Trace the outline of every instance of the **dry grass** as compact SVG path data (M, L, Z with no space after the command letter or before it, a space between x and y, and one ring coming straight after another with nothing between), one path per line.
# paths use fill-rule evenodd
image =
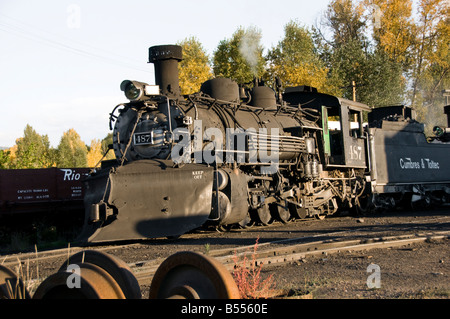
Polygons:
M11 299L22 299L29 298L34 292L43 280L39 276L39 265L36 260L34 267L30 266L30 259L23 261L17 257L17 265L12 270L16 274L16 278L12 278L11 280L7 280L5 284L8 296ZM37 260L37 248L35 245L35 250L36 258ZM6 257L5 256L1 264L5 261Z

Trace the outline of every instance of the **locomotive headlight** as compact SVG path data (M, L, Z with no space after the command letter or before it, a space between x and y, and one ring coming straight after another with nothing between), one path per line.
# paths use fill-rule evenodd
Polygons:
M121 84L120 88L124 92L126 97L131 101L139 101L144 100L146 96L159 95L159 86L149 85L145 83L136 81L124 80Z
M140 96L142 92L142 90L138 89L133 83L129 83L127 86L127 88L125 90L125 94L128 99L133 100L137 100Z

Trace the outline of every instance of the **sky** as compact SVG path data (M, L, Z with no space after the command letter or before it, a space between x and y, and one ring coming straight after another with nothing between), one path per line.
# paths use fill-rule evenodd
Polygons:
M89 146L93 139L103 139L109 132L109 114L116 105L127 101L120 88L120 83L126 79L154 84L153 65L148 63L148 48L153 45L172 44L194 36L201 42L207 53L211 56L221 40L229 39L239 27L257 27L262 33L261 43L266 50L276 45L284 37L284 26L292 19L308 27L317 23L330 0L228 0L224 1L208 0L166 0L162 1L144 0L111 1L101 0L0 0L0 147L12 147L18 137L22 137L27 124L31 125L40 135L48 135L52 147L57 147L64 132L72 128L76 130L84 142Z

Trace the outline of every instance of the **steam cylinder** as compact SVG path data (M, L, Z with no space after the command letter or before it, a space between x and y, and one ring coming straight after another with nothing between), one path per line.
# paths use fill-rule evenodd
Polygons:
M201 86L201 92L207 94L211 97L220 100L228 101L236 103L239 103L240 97L238 84L234 81L228 78L215 78L204 82Z
M271 88L264 86L256 86L251 90L252 99L250 104L253 106L260 107L266 110L275 110L277 109L275 93Z

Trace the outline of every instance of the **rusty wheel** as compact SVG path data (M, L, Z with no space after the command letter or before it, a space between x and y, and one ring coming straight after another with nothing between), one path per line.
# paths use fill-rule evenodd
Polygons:
M28 292L21 279L17 276L15 272L8 268L4 266L0 265L0 299L30 299L30 296Z
M128 265L120 259L112 255L93 250L86 250L75 254L63 263L59 271L62 272L66 271L68 265L71 264L89 263L98 266L104 270L117 282L127 299L141 299L141 293L139 284Z
M184 299L239 299L239 292L235 282L231 274L221 263L214 259L194 252L179 252L167 258L158 268L153 278L150 289L149 298L152 299L177 298Z
M40 284L32 299L126 299L122 290L115 280L103 269L95 265L87 263L79 263L79 273L75 273L63 271L58 272L50 276Z

